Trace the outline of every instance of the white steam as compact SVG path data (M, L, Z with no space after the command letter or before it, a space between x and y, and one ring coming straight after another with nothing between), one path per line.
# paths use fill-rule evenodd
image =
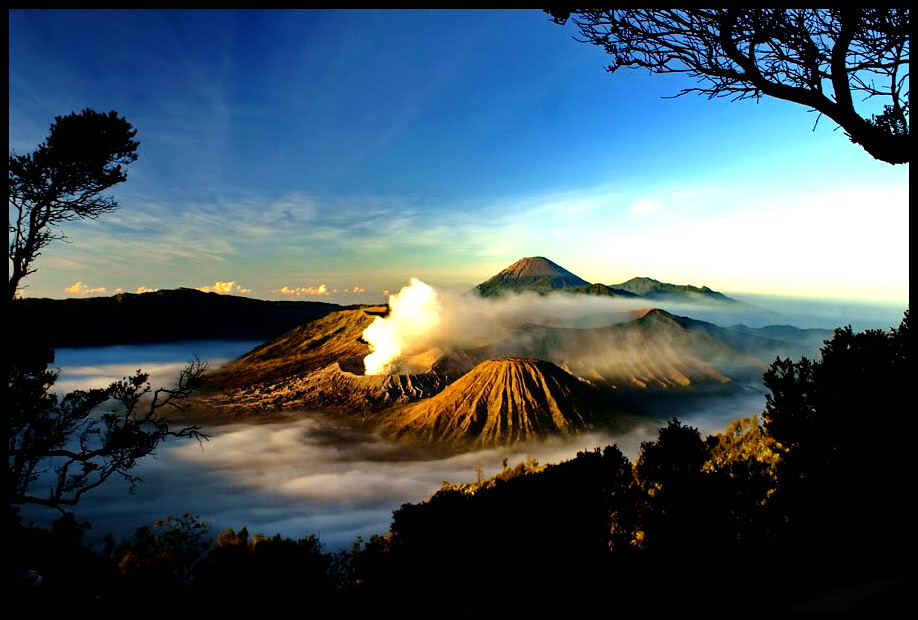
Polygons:
M416 278L411 278L410 284L395 295L390 296L389 301L390 312L386 318L379 317L363 332L363 338L370 344L371 352L364 360L367 375L388 374L396 371L395 362L404 355L421 352L427 348L426 344L442 322L440 302L434 289Z
M630 312L648 306L647 300L614 302L610 299L581 295L539 295L535 293L512 294L494 298L487 298L451 291L436 290L418 279L411 277L410 284L389 298L389 313L385 318L379 317L364 331L363 337L369 344L371 352L364 360L366 374L398 374L413 367L408 358L437 348L442 355L457 349L468 349L487 345L505 337L521 325L536 324L575 327L584 327L613 324L633 317Z
M409 285L389 298L390 313L384 318L379 316L364 332L362 337L369 343L371 352L364 360L366 374L409 374L425 366L423 353L435 353L434 357L496 344L514 335L493 353L505 355L532 355L523 346L519 353L511 350L520 337L518 327L529 324L578 328L601 327L637 318L636 311L659 307L672 313L728 326L740 323L755 326L788 322L779 313L749 305L717 306L698 297L698 302L598 296L558 293L546 295L527 292L486 298L458 291L435 289L416 278L411 278ZM626 356L627 342L616 343L615 350L602 353L623 360ZM585 363L590 351L578 351L576 357Z

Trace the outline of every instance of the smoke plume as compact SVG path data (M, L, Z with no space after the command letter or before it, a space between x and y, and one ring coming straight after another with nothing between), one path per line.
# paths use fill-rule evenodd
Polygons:
M408 358L436 348L445 355L454 350L480 347L505 337L522 325L533 324L573 327L586 327L612 324L631 318L633 311L647 307L647 301L617 300L581 295L521 293L488 298L452 291L437 290L416 278L412 278L407 286L389 298L389 315L378 318L363 332L363 338L369 343L371 351L364 361L367 374L399 374Z

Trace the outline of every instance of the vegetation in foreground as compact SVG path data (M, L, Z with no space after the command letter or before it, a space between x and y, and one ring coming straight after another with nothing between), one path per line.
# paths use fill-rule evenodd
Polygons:
M762 417L735 421L723 434L703 438L696 429L672 419L631 463L615 445L580 454L568 461L543 467L531 462L510 467L491 479L463 485L446 485L425 503L403 505L394 515L391 531L337 553L325 553L315 535L295 540L227 530L211 541L206 523L188 514L140 528L130 541L110 542L99 552L81 544L83 527L67 514L49 531L23 527L11 509L10 581L16 586L14 599L38 607L60 604L118 608L144 597L165 604L192 604L210 608L291 601L320 610L464 614L561 611L594 608L623 610L730 609L781 610L896 609L913 585L907 565L915 542L905 505L910 481L904 406L912 364L908 311L897 330L856 333L839 328L816 360L776 360L763 377L769 393ZM240 592L259 593L241 600Z

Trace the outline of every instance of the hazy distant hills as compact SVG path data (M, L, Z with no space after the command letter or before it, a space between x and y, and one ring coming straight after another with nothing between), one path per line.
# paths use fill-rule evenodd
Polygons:
M345 307L337 304L312 301L267 301L236 296L202 292L195 289L180 288L138 294L123 293L112 296L60 300L41 298L15 299L11 305L14 325L46 339L47 343L55 347L150 343L187 340L219 339L224 340L256 340L273 338L292 329Z
M520 355L536 357L551 361L577 376L618 389L665 389L710 386L727 383L738 377L759 376L776 354L793 355L805 351L803 347L794 342L763 337L750 332L742 332L685 317L676 316L660 309L651 309L641 313L633 320L602 327L579 329L532 325L524 327L500 342L492 344L488 350L491 355Z
M610 289L618 291L626 291L642 298L660 300L683 299L690 295L695 300L701 299L707 301L730 303L741 303L721 293L712 290L706 286L698 287L690 285L677 285L666 283L647 277L636 277L622 283L611 285Z
M527 291L545 294L557 291L598 296L640 298L649 300L730 304L745 305L721 293L712 290L706 286L678 285L666 283L647 277L636 277L619 284L590 283L546 258L538 256L522 258L486 281L481 283L475 289L483 298Z
M800 328L790 325L771 325L755 328L742 324L730 326L731 330L781 342L792 343L802 348L801 354L811 357L815 356L817 351L822 348L825 341L832 338L834 330L815 328ZM794 356L790 353L784 352L783 356Z

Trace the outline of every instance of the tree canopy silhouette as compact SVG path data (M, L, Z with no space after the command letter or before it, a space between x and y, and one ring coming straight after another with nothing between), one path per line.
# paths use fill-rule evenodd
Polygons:
M910 9L847 9L544 9L560 25L572 20L580 31L578 40L602 47L613 59L608 69L611 73L621 67L642 67L653 73L683 73L697 79L698 86L681 90L676 96L694 92L712 97L730 97L735 100L771 97L803 105L835 121L853 142L865 149L874 158L892 164L910 162L909 119L909 65Z
M840 541L844 540L844 553L896 553L895 548L876 544L875 539L867 533L881 531L902 543L914 541L904 489L912 482L911 436L903 430L912 418L906 404L912 400L913 363L908 310L898 328L887 331L871 329L857 334L848 327L836 329L833 338L825 343L818 360L776 360L763 377L768 391L764 416L766 431L782 446L777 471L779 483L773 503L780 507L793 545L819 546L841 552Z
M9 250L10 270L8 299L13 299L23 278L35 271L34 261L51 241L64 238L57 228L62 222L96 217L119 207L115 199L100 194L127 178L124 166L136 161L139 142L133 139L137 133L130 123L115 112L102 113L86 108L82 112L56 117L47 139L33 153L9 156Z
M84 494L118 474L133 484L139 479L131 472L140 459L152 453L167 437L205 438L196 425L173 429L162 411L170 407L181 408L179 401L198 387L208 365L195 359L180 372L176 387L153 390L142 370L103 389L79 390L59 396L51 390L58 373L49 369L55 353L44 341L42 330L28 328L15 320L7 325L8 381L3 417L8 463L4 487L10 507L31 503L59 509L76 505ZM11 306L22 278L35 271L34 260L50 241L64 237L56 228L64 221L97 217L118 207L113 198L100 195L108 188L127 179L123 166L137 160L136 130L115 112L101 113L85 108L81 113L55 117L48 139L29 155L9 155L10 257L9 302Z
M195 360L182 370L175 387L152 390L146 373L138 372L103 389L79 390L60 396L50 391L58 373L47 369L55 355L50 348L13 341L15 354L8 361L9 382L3 419L8 453L7 493L10 505L30 503L59 509L76 505L84 494L106 482L113 475L119 475L133 484L139 480L131 471L140 459L154 452L160 443L169 437L205 438L197 425L174 429L162 414L164 408L179 407L177 400L197 389L207 365ZM107 412L102 406L108 401L111 405Z

